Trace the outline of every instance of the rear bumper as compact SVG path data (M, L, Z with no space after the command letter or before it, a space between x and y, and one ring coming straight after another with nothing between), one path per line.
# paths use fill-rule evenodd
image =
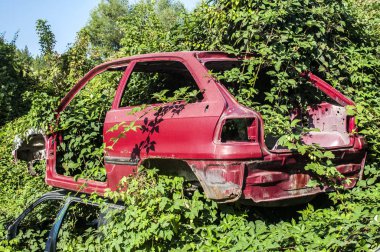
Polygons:
M291 205L309 201L318 194L333 190L327 186L308 187L309 181L318 177L304 169L306 162L301 157L297 158L293 156L287 159L269 160L235 161L225 161L221 160L209 161L187 161L201 183L207 197L220 202L228 202L240 200L251 201L254 205L275 206ZM362 175L366 156L366 152L361 152L346 153L343 158L335 160L336 169L345 177L334 181L337 185L341 185L347 189L353 188ZM350 183L342 183L349 178Z
M309 181L318 177L301 169L290 167L283 168L283 171L275 171L265 170L255 167L255 164L247 164L247 170L248 176L246 177L242 195L242 199L251 199L255 204L272 206L279 205L290 205L299 203L299 201L311 199L318 194L324 192L332 191L333 189L325 185L316 187L308 187ZM337 165L336 169L345 177L334 182L343 186L344 188L349 189L354 187L361 176L364 165L351 163L349 164ZM343 183L345 179L349 179L350 183Z

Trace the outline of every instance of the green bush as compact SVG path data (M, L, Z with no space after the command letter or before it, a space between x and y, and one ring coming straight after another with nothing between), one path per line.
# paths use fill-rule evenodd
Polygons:
M310 203L296 208L271 208L247 207L239 205L219 205L205 198L201 192L195 192L191 199L183 194L183 181L179 178L158 176L154 170L143 170L138 176L122 180L129 186L125 192L108 192L109 198L126 203L126 210L108 214L108 223L98 230L92 229L86 230L84 236L70 233L70 225L75 225L75 219L70 219L66 225L61 236L64 250L73 251L165 250L214 251L230 250L234 251L369 251L380 247L380 169L380 139L379 66L380 10L378 2L369 0L358 1L348 0L296 0L280 1L232 0L205 1L192 12L179 17L178 13L183 13L183 8L168 1L163 0L153 4L144 1L129 6L125 15L118 12L119 8L110 8L117 19L110 38L105 34L94 40L94 31L98 28L105 32L110 20L92 20L79 34L76 42L65 55L54 55L34 62L38 67L33 74L41 79L36 94L27 93L24 98L31 100L31 109L27 115L7 123L0 128L0 174L2 178L0 216L0 236L5 237L5 226L23 210L25 206L45 192L51 189L44 184L43 164L37 165L36 170L42 175L30 178L24 162L14 163L11 154L13 137L17 134L22 135L29 127L39 127L49 134L51 124L54 120L54 110L65 90L87 70L91 64L105 58L145 52L181 50L221 50L233 53L249 52L255 54L243 72L232 72L223 77L233 79L240 78L241 86L235 95L239 101L256 109L257 87L258 73L265 68L270 81L270 86L259 109L266 122L266 131L283 131L289 128L291 122L284 120L284 111L288 111L289 91L305 84L299 73L309 69L326 80L356 102L356 107L350 108L350 113L356 116L359 133L365 135L368 142L368 157L364 172L365 178L354 190L333 192ZM72 162L83 168L92 157L100 161L102 148L97 138L90 135L101 126L101 117L99 113L104 107L96 106L98 101L103 106L113 96L109 93L94 92L93 96L84 90L77 108L63 116L61 129L72 129L66 136L86 138L89 142L85 150L81 144L67 145L63 154L80 153L81 157L62 157L63 161ZM10 251L21 250L24 245L30 250L41 250L44 242L41 235L47 230L37 232L24 232L11 241L0 240L0 250ZM94 163L91 169L81 169L85 176L99 178L100 163ZM106 13L107 5L118 6L122 1L102 2L99 13ZM324 163L315 170L326 173L323 169L329 163ZM319 153L320 149L310 149L309 153ZM7 87L12 87L13 81L7 81ZM141 36L136 40L136 35L141 31ZM135 24L145 29L136 29ZM6 98L3 102L14 102ZM83 103L90 104L85 109Z
M310 204L301 208L298 215L291 213L292 219L281 213L285 209L277 208L248 208L238 205L218 205L214 202L205 198L199 191L194 192L191 198L186 197L183 192L184 179L176 177L158 176L156 170L140 169L138 176L126 178L121 182L121 186L128 185L126 191L108 192L107 196L115 201L123 202L126 210L106 212L106 223L97 230L92 228L85 230L83 235L72 233L70 228L76 225L76 219L70 219L63 228L59 244L66 251L180 251L266 251L270 250L305 251L365 251L377 248L380 241L379 228L380 224L378 203L380 199L379 186L365 191L355 189L352 194L343 194L344 202L335 206L316 208ZM29 244L38 243L39 235L30 237L26 233L18 236L18 240L28 239ZM10 244L16 247L20 244Z

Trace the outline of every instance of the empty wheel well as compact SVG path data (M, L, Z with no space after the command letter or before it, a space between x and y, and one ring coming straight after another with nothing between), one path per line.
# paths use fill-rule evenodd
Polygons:
M182 160L174 159L147 159L142 162L142 165L147 168L156 168L160 171L157 172L162 175L175 176L185 177L185 181L191 182L192 181L198 181L198 179L188 164L188 163Z

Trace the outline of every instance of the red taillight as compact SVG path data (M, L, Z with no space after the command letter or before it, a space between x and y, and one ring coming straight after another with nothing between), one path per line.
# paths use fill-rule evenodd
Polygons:
M348 119L348 133L358 132L357 131L357 130L355 122L355 117L349 116Z

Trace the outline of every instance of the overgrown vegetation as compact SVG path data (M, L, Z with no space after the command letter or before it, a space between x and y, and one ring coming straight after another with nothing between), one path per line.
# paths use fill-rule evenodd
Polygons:
M31 69L29 65L31 63L32 59L27 49L23 50L16 50L14 43L7 43L4 38L0 36L0 109L0 126L4 125L5 123L14 119L24 114L29 108L30 100L26 100L22 99L22 96L26 91L34 89L35 81L30 75Z
M380 56L380 5L376 1L289 0L285 1L223 0L202 2L194 11L187 14L181 4L167 0L145 1L129 4L121 0L103 1L93 12L87 25L80 31L74 44L62 55L54 51L54 37L46 21L38 21L37 26L41 47L41 54L33 59L26 50L20 51L12 44L0 38L0 117L0 173L2 178L0 216L0 234L5 237L5 225L22 211L25 206L50 189L44 183L44 164L37 164L36 169L40 176L30 177L24 162L14 163L11 154L14 135L23 135L28 128L40 128L49 134L58 102L79 78L93 66L107 59L147 52L186 50L221 50L236 54L253 53L254 57L246 63L245 67L228 72L222 77L239 83L239 88L234 95L240 102L261 112L265 121L266 131L290 137L283 144L313 157L319 166L311 169L324 175L335 174L329 163L330 154L314 148L303 150L304 145L298 143L300 132L289 131L291 122L285 116L293 99L303 96L305 82L299 74L310 69L355 101L356 107L350 108L349 113L356 116L359 133L366 136L369 147L363 180L352 191L338 191L318 198L306 206L283 209L220 205L208 200L198 191L189 199L183 193L183 181L179 178L158 176L154 170L143 170L137 177L124 179L129 188L124 192L109 192L109 197L126 203L126 210L110 214L108 223L97 230L88 228L84 237L70 233L70 225L76 225L72 218L63 230L61 248L68 251L171 250L217 250L357 251L374 250L380 246L380 102L379 98ZM65 136L68 144L62 147L62 173L73 171L78 167L88 166L85 176L102 179L102 147L93 132L100 132L105 110L113 95L113 76L100 77L93 90L81 92L73 108L62 117L60 129L70 129ZM0 240L0 250L21 250L24 245L28 250L39 251L44 245L43 234L44 230L40 232L25 232L12 241ZM271 86L264 94L258 92L259 75L264 69ZM102 85L109 82L109 89ZM37 218L48 218L43 214Z

